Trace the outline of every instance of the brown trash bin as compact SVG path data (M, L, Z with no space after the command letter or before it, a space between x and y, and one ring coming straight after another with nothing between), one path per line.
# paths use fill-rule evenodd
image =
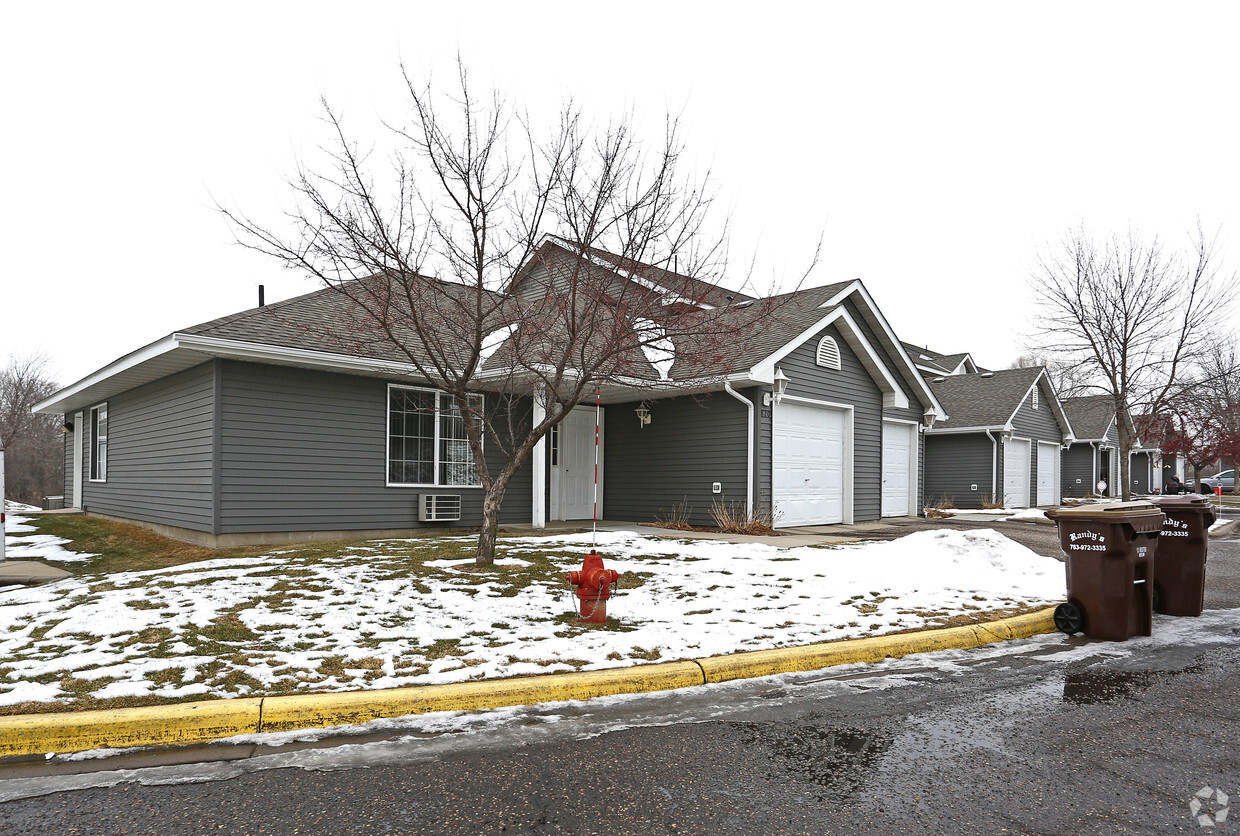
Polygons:
M1155 608L1157 612L1179 616L1201 616L1204 604L1205 568L1207 556L1208 530L1215 520L1214 510L1208 498L1193 494L1160 497L1155 503L1165 515L1153 577Z
M1150 636L1152 623L1152 579L1156 552L1164 518L1162 512L1149 502L1137 501L1057 508L1045 512L1057 525L1066 564L1068 602L1056 608L1055 621L1060 630L1069 634L1081 631L1091 639L1122 641L1132 636Z

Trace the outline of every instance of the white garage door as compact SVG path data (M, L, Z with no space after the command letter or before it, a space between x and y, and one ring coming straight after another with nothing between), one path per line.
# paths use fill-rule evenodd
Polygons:
M1030 442L1026 440L1007 440L1004 444L1004 502L1007 507L1018 508L1029 507L1030 468Z
M884 422L883 427L882 494L882 516L908 516L914 503L910 498L913 467L913 439L916 428L907 424Z
M776 405L773 412L772 477L773 500L779 516L776 525L783 527L844 522L844 441L845 413L840 410L784 402Z
M1037 474L1037 506L1053 505L1058 501L1057 492L1057 487L1059 483L1058 470L1059 458L1059 445L1054 443L1048 443L1038 442Z

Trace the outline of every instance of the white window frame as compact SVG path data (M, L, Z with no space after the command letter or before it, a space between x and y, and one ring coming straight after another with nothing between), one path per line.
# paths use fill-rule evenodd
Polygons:
M465 484L444 484L439 482L440 466L442 399L452 397L450 394L434 388L389 383L386 392L385 419L385 452L384 467L385 483L387 487L441 488L445 489L468 488L482 488L481 483ZM433 425L433 471L435 481L424 483L392 482L390 478L391 474L391 399L393 389L427 392L435 394L435 405ZM480 400L485 410L485 396L481 393L475 393ZM485 433L481 441L485 449Z
M90 430L89 451L90 449L89 482L106 483L108 462L109 415L108 402L104 402L90 408L89 412ZM98 430L99 421L98 417L102 411L104 431L101 436L101 445ZM100 446L102 446L103 454L99 455Z
M1036 411L1039 407L1039 394L1037 386L1035 386L1032 391L1031 402L1031 408Z

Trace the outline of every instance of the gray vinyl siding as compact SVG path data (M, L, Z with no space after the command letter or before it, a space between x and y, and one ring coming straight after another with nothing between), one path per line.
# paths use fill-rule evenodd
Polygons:
M755 482L755 505L764 512L769 511L773 508L773 417L772 407L762 405L763 395L772 391L770 387L763 387L757 390L750 390L751 395L756 398L758 403L755 419L755 467L757 471Z
M231 533L402 528L419 527L417 505L419 493L459 494L462 498L461 526L476 526L481 522L482 488L465 487L387 487L387 382L381 379L248 363L222 363L221 397L219 534ZM528 460L511 481L501 509L501 523L530 522L530 468ZM503 454L487 445L487 465L494 472L503 466Z
M214 368L210 362L108 398L108 449L106 482L95 482L83 475L83 510L147 522L210 532L213 524L212 493L212 448L214 408ZM90 474L90 408L83 409L83 474Z
M851 297L844 301L844 306L861 329L863 334L875 351L879 353L892 375L908 398L910 405L908 410L887 409L887 416L904 418L921 422L925 411L932 405L921 396L913 394L920 390L914 383L916 371L907 368L898 355L893 356L884 348L884 344L862 313L855 299Z
M748 486L747 408L722 390L698 397L683 397L648 401L652 422L640 428L634 412L638 402L605 405L604 474L605 483L604 512L607 519L646 522L665 516L681 501L691 508L690 523L697 525L712 525L710 510L715 500L745 506ZM745 397L761 400L757 389L740 391ZM712 482L721 482L722 493L712 494Z
M927 435L924 440L924 486L925 504L932 507L940 501L949 501L956 507L966 509L981 509L983 497L993 499L992 481L994 470L994 446L990 438L981 433L956 434Z
M1062 454L1061 464L1062 480L1062 496L1067 497L1083 497L1093 492L1095 482L1096 448L1087 443L1075 443Z
M1014 437L1031 439L1030 456L1030 482L1028 493L1030 506L1037 506L1038 461L1038 442L1054 442L1062 446L1063 432L1054 411L1051 399L1053 395L1043 381L1038 383L1040 391L1038 409L1032 409L1031 399L1027 396L1012 419L1013 433ZM1062 458L1060 468L1062 478Z
M883 409L882 393L840 332L832 325L820 331L778 363L790 380L787 391L788 395L824 400L853 406L853 518L855 522L880 519L881 513L881 441ZM842 368L838 371L818 366L815 361L818 343L823 335L831 335L839 346Z
M73 443L74 431L65 431L63 438L64 460L63 473L64 507L68 508L73 506L73 489L75 476L74 472L73 451L74 447ZM64 416L65 421L71 420L70 416Z

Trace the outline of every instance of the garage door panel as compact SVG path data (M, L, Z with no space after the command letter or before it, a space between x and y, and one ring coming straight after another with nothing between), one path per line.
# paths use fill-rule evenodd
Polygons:
M844 520L843 484L844 472L844 439L845 417L841 410L786 403L775 405L773 423L773 446L772 483L774 503L779 514L778 525L786 526L838 523Z
M1058 483L1059 444L1038 443L1037 474L1037 506L1053 505L1056 501L1056 490Z
M910 514L914 500L910 497L912 480L912 462L913 428L904 424L885 423L883 429L882 490L882 516L904 516Z
M1004 503L1010 507L1019 508L1029 507L1030 470L1030 445L1029 441L1010 440L1004 443Z

